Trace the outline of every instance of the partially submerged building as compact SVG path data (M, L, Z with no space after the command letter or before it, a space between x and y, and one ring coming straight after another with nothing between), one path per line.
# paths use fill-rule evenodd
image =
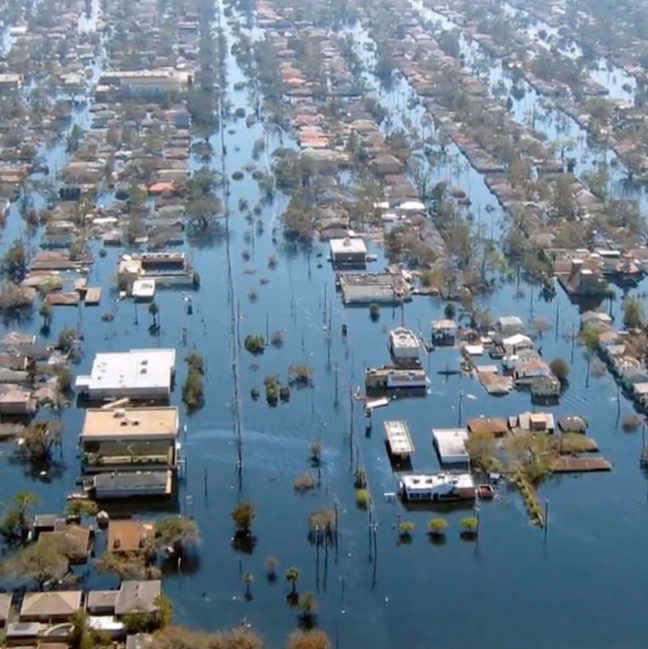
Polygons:
M179 428L179 413L176 407L147 408L91 409L86 410L84 422L79 439L81 448L82 469L84 473L117 472L145 470L175 470L178 458L177 439Z
M342 239L331 239L329 243L330 247L330 254L331 262L334 267L341 267L345 266L350 267L362 268L366 265L367 255L367 250L366 245L363 239L358 237L347 237Z
M127 288L131 286L138 280L154 280L156 287L165 286L175 286L194 287L197 280L197 275L185 253L181 252L162 252L158 253L145 253L138 255L124 254L119 261L118 270L118 283L121 288Z
M172 390L175 372L176 353L174 349L140 349L122 352L102 353L96 354L90 374L78 376L74 384L78 395L91 401L102 401L122 398L168 400Z

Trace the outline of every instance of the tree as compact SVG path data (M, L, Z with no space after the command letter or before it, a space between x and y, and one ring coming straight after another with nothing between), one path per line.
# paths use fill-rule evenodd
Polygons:
M150 316L151 314L152 320L152 328L158 328L158 320L159 308L156 302L152 301L148 307L148 312Z
M52 313L52 309L50 303L46 301L44 301L41 306L39 310L39 314L43 321L43 329L49 329L51 323Z
M15 283L19 283L25 278L28 268L28 258L27 251L23 242L21 239L15 239L0 260L0 273L4 279Z
M296 594L296 585L298 581L300 576L300 572L298 568L292 566L286 569L285 576L287 581L291 586L291 593L294 597Z
M429 521L428 526L429 531L431 536L440 536L444 535L447 528L448 524L446 520L441 518L434 518Z
M331 644L329 639L324 631L317 629L310 630L297 630L292 632L288 638L287 649L330 649Z
M414 523L410 521L402 521L399 526L399 537L402 542L409 542L411 539L411 533L415 527Z
M462 530L461 534L469 537L473 537L477 534L478 530L478 519L475 517L467 517L460 520L460 526Z
M308 629L314 625L316 617L317 603L315 595L310 592L305 592L300 594L298 600L298 605L301 611L300 616L300 622Z
M276 558L272 556L268 556L265 561L266 569L266 576L269 582L275 582L277 578L276 568L278 563Z
M380 313L380 308L378 304L379 303L373 302L369 305L369 312L371 320L375 322L379 319Z
M254 599L251 593L251 586L254 580L254 575L250 572L246 572L243 576L243 581L245 585L245 594L244 596L247 601Z
M66 502L65 511L66 516L73 517L89 517L97 515L98 508L96 502L86 499L74 499Z
M69 352L74 344L77 338L77 333L75 330L65 327L67 328L62 329L58 337L58 347L64 352Z
M9 504L5 509L0 522L0 533L8 539L23 538L29 529L31 524L29 513L38 501L38 496L32 492L23 490L16 493Z
M26 585L34 582L39 590L43 590L46 585L62 580L69 573L69 561L58 545L49 543L34 543L7 556L0 565L0 572Z
M244 501L237 504L232 510L231 515L233 521L235 525L237 534L244 535L249 535L250 531L255 515L255 508L253 503L249 501Z
M568 363L564 359L560 358L555 358L550 364L550 368L554 376L563 383L568 377L570 369Z
M198 527L195 521L181 516L169 516L160 520L156 523L155 534L155 539L156 545L160 548L172 548L176 553L180 553L185 546L198 544L200 540L199 536Z
M449 320L454 320L456 313L455 305L450 302L447 302L444 308L444 316Z
M60 444L62 427L59 422L51 421L39 421L31 424L24 429L17 450L18 455L25 458L31 463L35 465L48 465L53 463L53 450Z
M161 575L160 569L152 563L153 557L149 548L145 547L142 551L124 552L105 552L95 560L94 565L96 569L99 573L111 573L117 575L122 579L131 580L136 580L159 579Z
M623 302L623 320L624 324L627 329L638 329L642 327L644 318L643 305L639 297L626 297Z

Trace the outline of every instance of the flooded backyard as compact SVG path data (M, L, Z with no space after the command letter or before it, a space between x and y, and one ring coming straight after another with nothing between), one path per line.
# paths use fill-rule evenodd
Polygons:
M568 358L572 368L560 403L540 410L585 417L602 455L613 464L611 473L550 477L537 490L549 513L546 530L531 525L518 491L499 485L496 500L479 504L479 542L460 538L460 521L474 511L454 507L442 513L449 525L444 544L431 544L427 531L432 510L404 506L393 498L399 479L386 454L382 425L385 420L406 420L416 449L412 459L413 469L428 474L441 470L431 437L431 428L456 428L477 417L508 417L534 409L529 393L520 390L499 398L489 396L475 377L445 372L461 363L457 348L438 348L421 357L430 382L425 397L395 399L373 412L371 429L366 431L363 404L351 396L365 381L365 370L389 362L388 331L402 325L429 336L430 322L444 318L444 300L419 294L401 307L382 307L374 320L366 307L344 307L328 257L329 243L315 242L310 250L283 241L280 219L289 198L278 192L249 225L239 205L261 203L260 186L246 170L241 180L230 180L220 190L229 234L183 248L201 279L190 310L183 290L158 290L160 335L151 335L147 306L118 298L114 277L123 249L89 242L95 257L87 283L102 288L102 305L53 309L52 332L68 327L82 332L82 353L73 374L89 375L95 353L144 348L175 348L178 359L172 404L181 410L181 452L185 463L176 498L163 508L195 518L202 541L198 558L165 576L163 588L173 603L174 623L211 630L237 626L244 620L272 646L279 646L297 621L297 612L287 604L284 570L293 565L300 570L298 589L316 593L319 623L337 648L370 643L378 649L396 646L460 648L480 637L486 648L517 646L522 639L533 649L579 645L636 647L644 633L640 587L648 578L641 541L648 527L648 484L640 469L641 431L624 432L620 421L635 412L609 373L591 377L582 346L572 340L581 323L579 310L559 287L552 302L541 300L537 287L498 278L495 289L475 300L495 317L515 314L528 323L534 316L550 324L536 341L545 359ZM246 77L228 47L227 76L228 116L209 139L215 152L209 166L228 179L251 162L256 141L266 142L256 166L270 170L275 149L297 147L289 132L233 116L237 109L254 114ZM38 512L59 511L69 493L79 490L77 436L83 425L83 410L74 405L62 411L64 472L35 477L5 456L0 501L7 502L19 488L38 492ZM512 105L511 118L529 124L550 143L571 140L577 177L615 154L589 145L586 132L522 81L524 97ZM375 43L360 23L346 28L366 66L364 77L372 95L391 116L382 131L422 130L423 107L407 108L415 91L400 74L387 90L370 72ZM490 236L499 241L505 214L483 179L454 144L447 145L449 163L431 170L434 183L443 181L469 194L472 212ZM250 394L270 375L287 380L290 365L310 365L312 387L292 387L289 402L270 407ZM184 358L195 350L205 362L205 406L189 415L180 400L187 369ZM243 498L256 504L253 553L237 553L232 547L232 507ZM337 543L322 547L308 541L308 514L323 507L335 507L339 517ZM309 469L310 444L316 439L323 447L318 487L304 494L295 493L294 479ZM616 98L631 99L620 87L628 82L602 62L592 76ZM283 344L253 356L240 343L246 336L283 333ZM355 503L354 473L362 467L372 496L371 517ZM15 201L2 236L3 248L27 233ZM489 88L514 83L500 61L490 60L482 72ZM40 151L53 175L66 163L64 143ZM478 44L460 36L464 68L469 69L482 55ZM36 310L28 323L6 322L2 333L18 328L38 335L42 324ZM74 108L72 122L87 131L93 120L88 106ZM244 16L234 11L224 30L230 47L238 39L234 24L244 25ZM368 269L377 271L388 263L382 246L369 242L367 251L377 257ZM446 18L413 2L424 20L454 29ZM115 587L118 578L93 574L87 580L88 588ZM268 556L277 557L279 580L272 584L264 578ZM408 544L399 539L398 524L405 519L415 524ZM255 575L250 602L244 598L243 573ZM611 168L615 190L622 194L622 169ZM115 194L108 190L96 199L99 205L111 206ZM156 518L159 509L133 511L136 518ZM617 322L622 319L622 299L616 299L611 312ZM38 208L45 202L45 193L34 190L30 198ZM195 173L204 164L194 152L188 167ZM530 35L550 28L536 23L527 28ZM92 78L98 78L104 62L98 59ZM94 30L91 18L79 29Z

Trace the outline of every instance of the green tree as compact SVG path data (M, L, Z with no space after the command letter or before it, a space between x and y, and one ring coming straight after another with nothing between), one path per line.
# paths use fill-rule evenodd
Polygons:
M447 320L454 320L456 313L455 305L450 302L447 302L444 308L444 314Z
M293 596L296 595L296 585L298 581L300 576L300 572L298 568L292 566L286 569L285 576L287 581L291 586L291 593Z
M60 446L62 427L59 422L46 420L32 423L25 428L21 436L21 442L17 448L17 453L19 457L23 457L31 463L35 465L47 465L52 464L54 459L53 455L55 447Z
M43 321L43 328L48 330L51 324L52 312L51 304L48 301L44 301L41 306L39 310L39 314Z
M626 297L623 302L623 320L624 324L627 329L638 329L642 327L644 318L643 305L639 297Z
M169 547L178 552L189 545L194 545L199 543L200 539L197 525L195 521L181 516L169 516L160 520L156 523L155 534L156 545L160 548L165 548Z
M74 499L66 502L65 511L66 516L75 517L87 517L96 516L98 509L96 502L88 499Z
M429 531L431 536L440 536L444 534L448 526L448 524L446 520L442 518L434 518L429 521L428 526Z
M43 590L46 585L62 580L69 573L69 560L57 544L45 543L34 543L16 551L6 557L0 564L0 572L26 585L35 584L38 590Z
M38 495L32 492L23 490L16 493L9 504L3 512L2 518L0 522L0 532L7 538L22 538L29 529L31 524L30 513L32 509L38 501Z
M148 312L152 319L151 327L156 330L159 326L158 320L159 314L159 308L156 302L152 301L148 307Z
M0 273L4 279L15 283L19 283L25 278L28 268L28 256L26 247L21 239L16 239L9 247L0 260Z

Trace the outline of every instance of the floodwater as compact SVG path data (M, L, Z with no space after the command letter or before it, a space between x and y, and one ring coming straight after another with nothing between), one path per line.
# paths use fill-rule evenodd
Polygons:
M547 534L530 526L517 494L503 491L497 500L481 505L479 545L459 538L459 520L472 512L450 511L446 545L431 546L426 533L430 512L408 512L383 496L396 490L397 480L387 460L382 435L383 420L406 419L415 442L414 469L426 473L439 469L429 434L432 427L453 427L473 416L508 416L531 409L528 393L515 393L500 399L488 397L474 379L437 374L458 364L457 350L436 351L424 360L432 381L426 398L399 400L374 413L372 432L365 434L362 409L349 400L350 390L363 383L364 368L388 362L387 331L402 323L427 333L430 320L440 317L444 306L438 299L416 298L402 310L381 309L379 322L372 322L366 308L344 309L336 295L326 247L318 244L310 255L273 245L272 232L278 225L276 206L263 211L264 233L246 242L247 223L236 207L240 197L255 203L259 190L247 173L243 181L231 183L229 256L225 241L190 251L203 282L188 316L179 291L160 291L155 298L160 308L161 336L148 334L149 315L129 302L115 302L110 292L118 253L112 249L94 264L89 281L106 289L101 308L55 309L52 330L79 326L85 337L78 373L88 372L95 352L152 346L177 347L179 359L195 349L206 358L205 407L193 416L183 415L182 451L186 459L186 478L180 489L176 508L197 519L203 537L199 560L164 581L164 589L173 602L176 623L214 630L238 624L245 618L274 647L296 626L297 612L286 604L288 588L283 579L272 585L263 578L266 556L278 558L280 575L291 564L300 568L299 590L317 593L320 624L341 648L369 644L379 649L397 646L463 648L478 640L485 649L526 647L639 647L644 635L642 585L648 578L641 540L647 528L646 482L638 467L640 435L623 433L618 420L633 411L608 375L587 382L581 349L575 347L569 389L553 413L585 415L591 423L591 433L615 468L610 474L560 478L541 487L540 495L551 503ZM508 284L483 301L494 315L517 314L528 320L532 312L555 324L539 343L546 358L572 358L572 346L563 335L578 325L578 313L561 291L551 305L538 301L529 287L522 297ZM7 501L18 488L35 489L40 495L39 512L59 511L78 476L76 441L84 413L72 407L64 412L64 473L37 483L15 464L3 465L0 500ZM292 390L290 402L273 408L251 399L249 390L273 374L286 381L288 366L306 362L313 368L313 389ZM264 134L260 125L247 129L242 119L225 124L226 174L242 169L250 159L253 142ZM257 514L253 527L257 542L252 555L237 555L231 547L231 508L242 498L255 502ZM338 503L339 534L337 547L318 551L307 540L307 514ZM254 358L243 349L231 350L231 305L237 313L241 340L248 334L284 331L284 345ZM305 496L294 494L293 478L308 469L309 444L319 439L324 447L320 487ZM356 509L352 474L359 465L366 470L375 510L377 553L371 548L368 513ZM235 373L240 387L243 460L241 480L237 477L233 403ZM233 108L247 107L247 91L232 89L242 74L230 56L227 77ZM411 544L397 544L396 520L415 522ZM244 601L243 572L253 572L252 602ZM179 405L185 369L181 359L173 402ZM117 584L113 579L90 576L88 586ZM230 304L227 282L230 266L234 283L234 305ZM274 252L280 258L276 270L267 269L267 257ZM113 309L114 322L102 323L101 314ZM280 144L275 136L266 136L270 152ZM258 302L247 300L250 289L258 291ZM187 348L181 346L183 328L187 329ZM9 232L18 232L15 212ZM136 511L137 517L155 516L154 512ZM340 335L343 323L349 328L346 340ZM243 261L242 250L250 251L250 262ZM212 141L220 151L220 132ZM232 358L238 357L238 373L234 372ZM38 330L38 317L27 328Z

